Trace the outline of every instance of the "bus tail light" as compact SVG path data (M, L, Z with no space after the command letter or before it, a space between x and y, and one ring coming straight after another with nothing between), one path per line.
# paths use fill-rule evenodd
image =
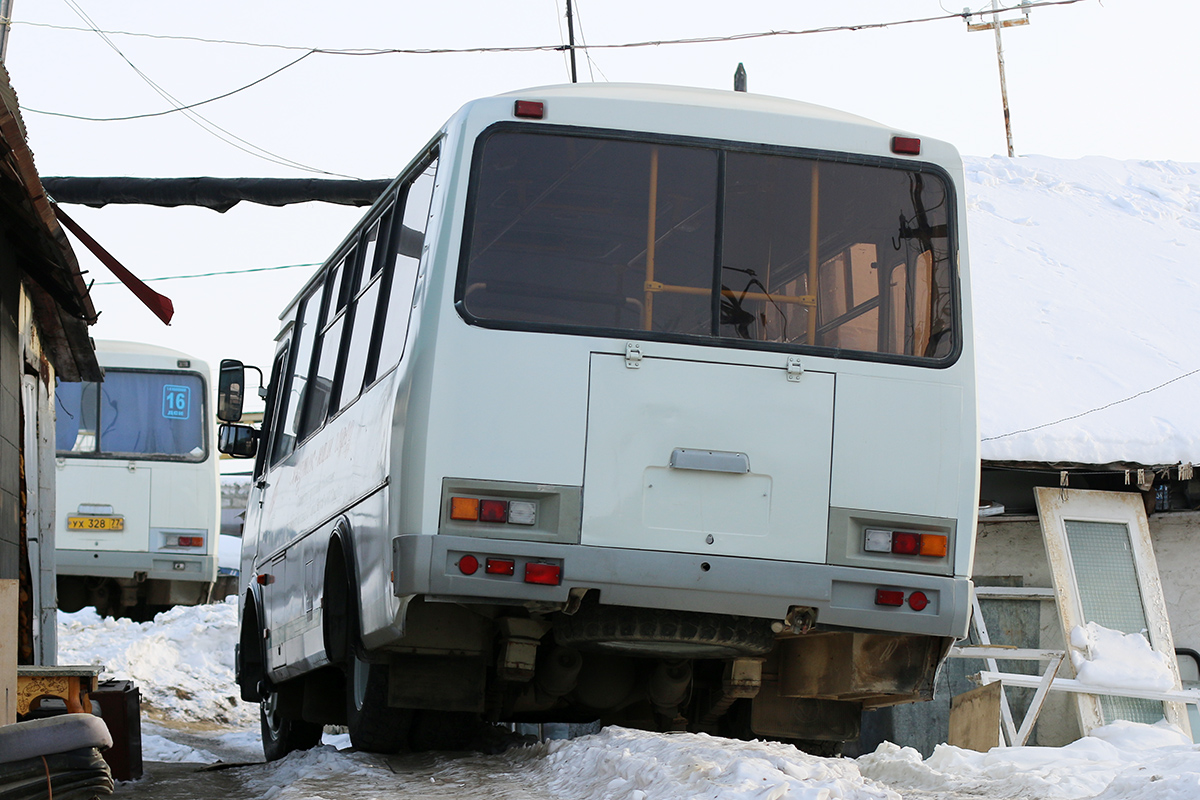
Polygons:
M479 503L479 520L486 522L504 523L508 521L508 502L500 500L481 500Z
M487 558L485 564L485 574L511 576L515 574L515 561L509 559Z
M537 503L533 501L492 499L452 496L450 500L449 515L450 519L455 521L478 522L532 526L537 522Z
M531 562L526 564L524 579L526 583L549 585L559 585L561 581L561 566L554 564L537 563Z
M451 500L450 517L454 520L475 521L479 519L479 500L474 498L452 497Z
M900 590L896 590L876 589L875 605L893 606L898 607L903 605L904 601L904 592Z
M889 553L908 556L915 555L934 558L944 558L948 552L948 536L944 534L920 533L905 531L893 531L881 529L866 529L864 533L863 550L870 553Z
M928 597L922 591L913 591L908 598L908 605L915 611L921 611L927 607L929 603Z
M472 575L478 570L479 564L478 559L472 555L464 555L459 559L458 564L459 571L465 575Z
M166 542L166 546L183 547L203 547L205 543L204 536L178 535L173 535L168 538Z

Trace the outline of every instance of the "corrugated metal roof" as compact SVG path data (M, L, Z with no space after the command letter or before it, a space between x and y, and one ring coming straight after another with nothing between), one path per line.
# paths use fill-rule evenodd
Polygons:
M10 239L21 255L19 263L27 290L31 298L42 344L58 375L67 381L100 380L100 371L89 339L88 326L94 323L97 315L82 276L77 259L56 217L38 176L32 153L29 148L16 94L11 85L7 70L0 64L0 225L7 229Z

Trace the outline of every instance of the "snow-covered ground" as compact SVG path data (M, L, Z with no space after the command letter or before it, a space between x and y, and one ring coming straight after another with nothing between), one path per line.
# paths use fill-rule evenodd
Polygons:
M751 800L947 800L954 798L1050 800L1192 800L1200 796L1200 748L1169 727L1118 723L1064 748L995 749L985 754L942 745L926 760L917 751L888 743L855 760L817 758L780 743L735 741L699 734L656 734L610 727L595 735L543 743L494 756L446 754L388 757L354 752L344 735L326 735L325 745L273 763L241 768L244 786L268 800L402 796L582 800ZM261 762L257 708L238 701L231 661L236 629L236 603L173 609L146 623L101 619L91 609L59 616L60 663L104 664L106 677L134 680L143 698L143 756L148 762ZM1138 646L1080 629L1080 643L1094 661L1108 660L1107 672L1126 684L1143 671L1146 657Z

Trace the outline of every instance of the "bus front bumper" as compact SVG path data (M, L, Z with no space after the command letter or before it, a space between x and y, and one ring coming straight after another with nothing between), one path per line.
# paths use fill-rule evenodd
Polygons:
M399 598L422 594L427 600L476 604L514 605L567 603L573 590L596 590L601 604L717 613L783 621L794 607L814 608L821 626L959 638L967 635L971 582L966 579L871 569L746 558L442 535L409 534L393 538L393 591ZM545 580L546 568L529 569L529 564L557 566L560 582L553 585L526 582L531 575ZM901 592L905 602L898 606L877 604L878 590ZM916 593L923 594L927 604L919 610L907 601ZM498 571L488 572L489 558Z

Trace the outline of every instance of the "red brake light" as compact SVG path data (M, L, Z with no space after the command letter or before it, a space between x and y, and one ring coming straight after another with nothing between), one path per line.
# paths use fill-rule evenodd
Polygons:
M918 553L920 548L920 534L908 532L898 532L893 533L892 548L892 552L897 554L910 555L914 555Z
M561 566L552 564L535 563L531 562L526 564L524 579L526 583L549 585L559 585L561 582Z
M479 515L480 521L505 523L507 521L508 515L508 502L499 500L480 500Z
M894 606L902 606L904 602L904 593L900 590L893 590L877 589L875 601L875 605Z
M516 100L514 106L514 116L519 118L542 119L544 116L544 105L541 101Z
M488 574L511 576L515 574L515 561L507 559L499 559L487 558L485 564L485 573Z
M472 555L463 555L458 562L458 567L461 573L465 575L472 575L478 570L479 564L478 559Z
M922 591L915 591L908 597L908 605L915 611L920 611L927 607L929 602L928 598Z
M907 155L920 155L921 149L921 141L919 138L895 136L892 139L891 146L893 153Z

